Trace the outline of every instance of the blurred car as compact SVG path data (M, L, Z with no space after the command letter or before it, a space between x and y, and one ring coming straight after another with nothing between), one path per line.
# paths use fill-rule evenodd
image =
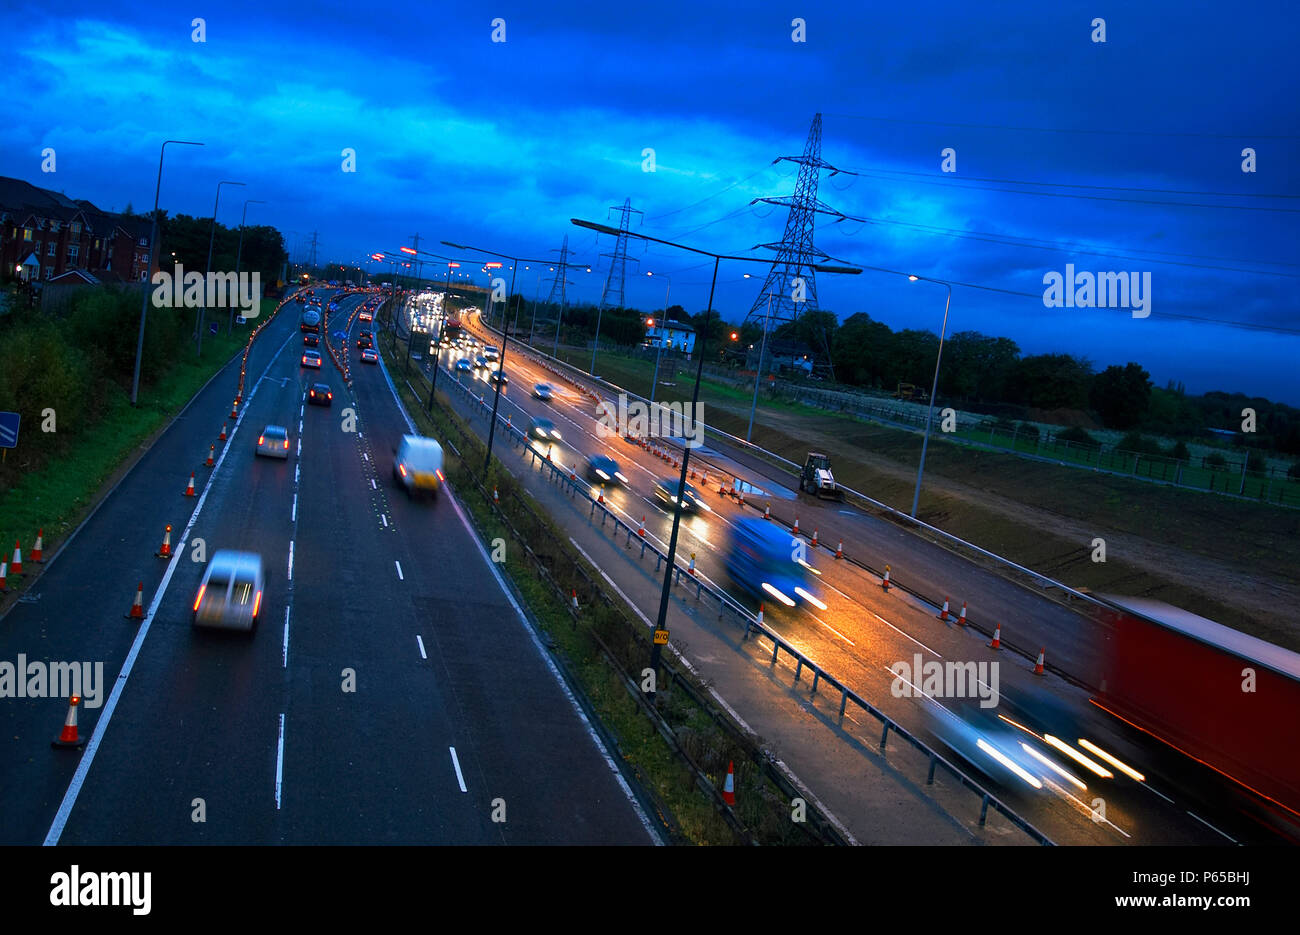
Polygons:
M508 377L502 372L498 370L494 370L490 374L488 378L489 383L493 385L499 385L502 387L508 386L509 382Z
M364 310L359 313L358 320L361 322L373 322L373 315L369 310Z
M216 552L208 562L193 605L191 621L193 626L210 626L253 631L258 623L265 587L265 577L261 556L255 553L226 550Z
M547 383L538 383L534 386L532 395L536 398L545 401L550 401L553 396L553 389L551 385Z
M932 700L922 706L929 719L929 727L933 734L979 772L1004 790L1026 795L1042 792L1045 780L1065 779L1072 784L1083 782L1073 761L1058 756L1054 750L999 718L995 709L984 708L971 699L963 699L952 710Z
M379 358L377 351L372 348L364 348L361 353L361 360L363 363L378 364Z
M373 346L373 332L366 330L359 332L357 339L357 348L368 348Z
M699 497L698 491L687 483L682 494L682 485L679 477L657 479L652 492L658 501L671 511L681 493L681 505L683 512L696 512L700 509L709 509L703 499Z
M436 497L445 479L442 471L443 453L441 445L435 439L414 435L404 435L400 443L394 450L393 476L396 483L403 487L409 496L425 492Z
M321 356L319 351L309 349L304 351L302 358L301 365L305 367L320 369L322 362Z
M288 459L289 441L287 429L283 426L275 425L266 425L263 431L259 436L255 450L255 455Z
M311 386L308 396L308 402L316 405L331 406L332 402L332 392L327 384L321 383L316 383Z
M319 343L319 338L317 334L313 333L304 333L303 338L303 344L307 347L318 347Z
M586 477L592 481L602 483L617 483L628 484L628 478L620 471L618 463L612 457L597 454L589 456L587 460Z
M488 369L488 361L483 355L477 355L474 359L474 369Z
M485 345L483 348L483 356L490 361L500 361L500 352L498 348L492 345Z
M730 577L735 584L761 601L776 600L788 608L808 603L823 611L828 607L811 589L813 577L818 574L806 560L801 560L802 541L786 530L760 518L744 518L734 521L727 531L727 539L723 552L724 563Z
M542 417L532 417L528 431L528 435L532 438L547 442L552 442L561 438L561 434L550 419Z
M455 370L459 372L472 373L473 367L467 358L460 358L455 363Z

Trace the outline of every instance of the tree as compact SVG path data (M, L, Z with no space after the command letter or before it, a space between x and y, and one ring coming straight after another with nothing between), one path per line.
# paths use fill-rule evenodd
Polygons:
M1088 402L1088 393L1093 374L1091 363L1085 358L1064 354L1043 354L1022 358L1012 370L1008 384L1009 401L1042 409L1086 409Z
M1152 387L1149 373L1138 364L1131 362L1122 367L1113 364L1094 377L1089 395L1091 404L1108 428L1129 429L1141 423L1151 405Z
M940 375L940 390L943 394L978 402L1001 401L1020 352L1018 346L1011 339L985 336L975 331L963 331L952 335L945 347L943 364Z

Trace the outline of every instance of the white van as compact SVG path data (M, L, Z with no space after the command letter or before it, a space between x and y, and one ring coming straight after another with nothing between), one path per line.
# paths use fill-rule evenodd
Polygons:
M445 481L443 470L443 449L435 439L413 435L404 435L399 446L394 448L393 478L395 482L404 488L409 496L425 492L435 497Z
M192 608L192 625L240 629L252 632L258 623L265 587L265 577L261 556L255 553L223 550L216 552L208 563Z

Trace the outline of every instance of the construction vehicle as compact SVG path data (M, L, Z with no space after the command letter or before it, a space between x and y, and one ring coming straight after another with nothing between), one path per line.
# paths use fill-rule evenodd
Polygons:
M898 382L896 391L893 395L893 398L905 400L924 402L928 400L929 395L923 388L907 382Z
M814 494L818 497L844 501L844 493L837 485L831 472L828 455L810 451L800 477L800 490Z

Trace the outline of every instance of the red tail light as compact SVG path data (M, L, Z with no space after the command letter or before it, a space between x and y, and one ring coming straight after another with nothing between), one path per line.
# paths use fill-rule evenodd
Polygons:
M287 438L284 442L284 448L287 449L289 448L289 442Z
M332 400L332 392L328 393L327 394L327 398Z
M399 465L399 470L402 476L404 477L408 474L404 465Z
M260 604L262 597L262 592L258 591L256 594L254 607L253 612L253 616L255 617L259 614Z
M263 444L264 442L264 436L259 436L258 443L259 446Z

